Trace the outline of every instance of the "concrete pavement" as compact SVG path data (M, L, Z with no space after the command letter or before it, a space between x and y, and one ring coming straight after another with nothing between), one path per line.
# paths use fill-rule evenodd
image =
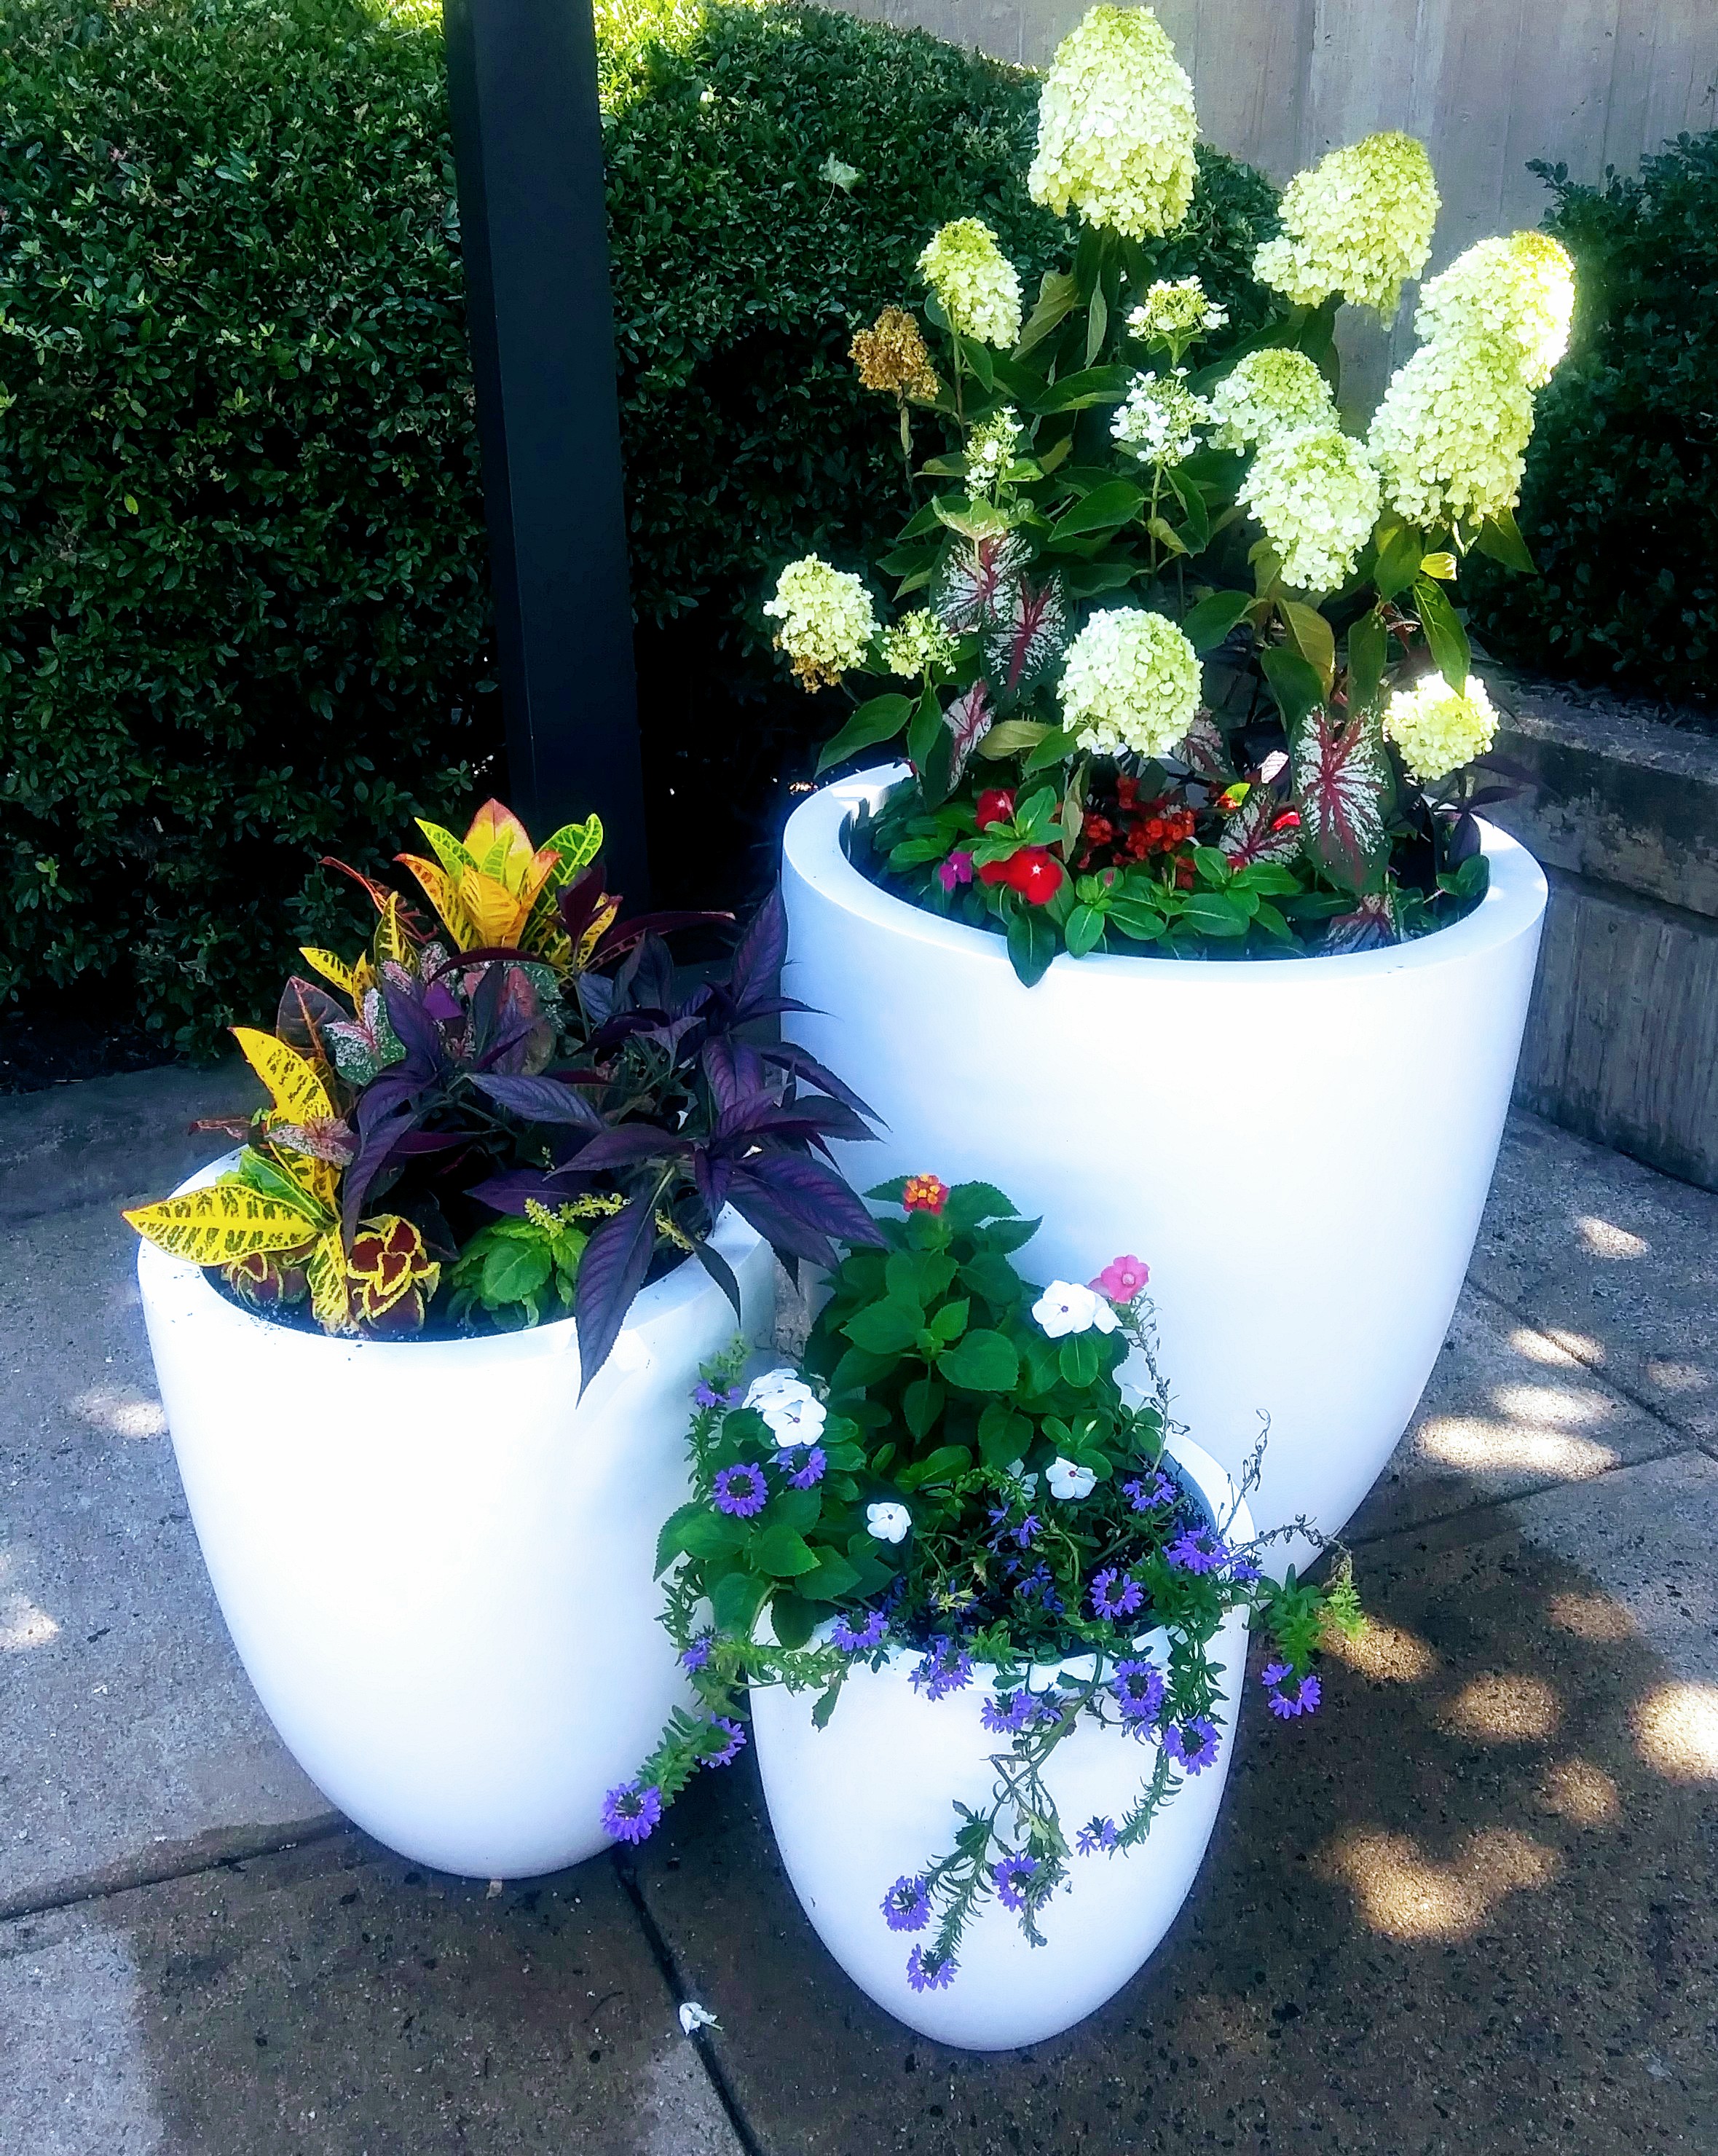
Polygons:
M241 1080L149 1072L0 1106L0 2150L101 2156L578 2149L599 2156L871 2156L872 2149L1341 2151L1502 2156L1526 2148L1718 2151L1718 1600L1711 1552L1718 1538L1718 1201L1525 1116L1513 1122L1467 1292L1418 1417L1353 1529L1374 1628L1330 1683L1330 1712L1285 1729L1249 1717L1223 1818L1193 1897L1150 1965L1111 2006L1059 2043L989 2061L927 2046L876 2013L821 1953L777 1871L750 1768L707 1779L638 1855L500 1893L415 1871L345 1829L273 1738L224 1637L180 1496L143 1340L119 1200L160 1188L194 1158L182 1122L243 1098ZM674 2011L690 1995L719 2014L723 2033L690 2043ZM58 1204L54 1158L75 1164Z

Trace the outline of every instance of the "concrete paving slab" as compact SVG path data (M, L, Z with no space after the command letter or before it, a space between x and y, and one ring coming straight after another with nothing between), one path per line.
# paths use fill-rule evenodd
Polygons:
M1718 1445L1718 1194L1684 1184L1528 1114L1511 1116L1469 1279L1651 1410L1704 1445Z
M32 2156L267 2156L288 2149L343 2156L506 2156L529 2150L578 2151L578 2156L737 2156L740 2148L632 1908L607 1861L489 1900L482 1887L424 1874L350 1833L318 1845L0 1926L0 2148Z
M1583 1482L1622 1466L1686 1447L1686 1435L1618 1393L1592 1369L1512 1312L1469 1286L1464 1295L1415 1418L1381 1478L1350 1524L1346 1538L1356 1543L1479 1505L1563 1483Z
M1348 1664L1331 1666L1326 1712L1308 1724L1271 1725L1253 1700L1223 1818L1192 1899L1151 1964L1115 2002L1070 2035L1030 2051L986 2059L927 2044L878 2013L821 1951L777 1868L754 1776L705 1777L636 1856L638 1885L688 1984L724 2021L714 2051L764 2156L853 2156L857 2150L938 2152L936 2156L1239 2149L1256 2156L1514 2156L1532 2150L1711 2156L1718 2068L1710 2033L1718 2007L1718 1763L1704 1780L1641 1742L1638 1712L1663 1690L1668 1667L1632 1624L1569 1628L1572 1612L1615 1605L1604 1578L1526 1535L1506 1507L1377 1543L1363 1553L1362 1582L1377 1624ZM1609 1489L1613 1476L1545 1504Z
M136 1289L133 1233L106 1203L0 1231L0 1365L6 1390L0 1419L0 1911L38 1905L97 1881L122 1881L265 1841L331 1817L326 1801L284 1751L256 1702L223 1629L186 1509L153 1378Z

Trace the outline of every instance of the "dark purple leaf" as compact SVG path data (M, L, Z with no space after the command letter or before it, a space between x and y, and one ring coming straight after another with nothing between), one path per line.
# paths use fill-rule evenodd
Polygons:
M1332 880L1360 894L1377 882L1387 859L1388 844L1382 816L1388 772L1375 722L1357 713L1340 727L1321 706L1308 712L1295 731L1291 748L1296 803L1301 817L1300 836L1304 850Z
M781 971L786 957L787 933L786 908L778 888L761 906L744 930L735 951L726 986L726 993L736 1008L750 1013L752 1005L778 994Z
M361 1128L414 1098L433 1084L434 1074L409 1062L393 1065L382 1071L359 1096L355 1112Z
M763 1046L758 1052L762 1062L785 1070L803 1079L876 1123L882 1120L865 1101L807 1051L794 1044L784 1043Z
M475 1185L466 1194L476 1201L495 1210L523 1218L528 1200L552 1207L564 1199L566 1189L539 1170L518 1170L507 1172Z
M748 1202L762 1199L813 1235L836 1239L849 1244L879 1245L884 1240L865 1205L837 1171L802 1154L766 1152L736 1164L730 1181L729 1202L751 1218L741 1199L742 1190ZM813 1255L803 1244L797 1246L803 1256Z
M599 861L591 865L557 894L556 908L562 927L576 949L606 897L603 868Z
M608 1020L592 1036L589 1045L593 1054L603 1054L638 1033L669 1022L669 1013L660 1008L625 1011Z
M693 1157L693 1169L699 1192L712 1223L719 1217L726 1200L733 1163L726 1156L715 1156L705 1147L695 1147Z
M727 1202L767 1240L782 1261L803 1260L833 1271L839 1259L830 1240L779 1206L773 1191L736 1171L729 1183Z
M392 1148L392 1157L398 1158L427 1156L467 1147L473 1142L472 1134L468 1132L435 1132L408 1131L396 1141Z
M767 1093L756 1095L737 1102L719 1116L714 1135L717 1142L738 1137L833 1138L850 1142L871 1142L874 1135L861 1117L844 1104L827 1096L815 1096L781 1102Z
M606 1128L600 1115L579 1090L549 1076L505 1075L475 1071L471 1074L472 1082L500 1106L530 1122L577 1125L595 1133Z
M321 1029L328 1024L349 1022L351 1014L341 1004L315 983L297 976L290 977L279 1003L275 1029L278 1037L302 1055L321 1053Z
M620 1213L597 1227L582 1255L576 1281L574 1312L581 1365L581 1394L587 1389L612 1350L628 1312L647 1276L654 1250L655 1233L654 1199L637 1198Z
M731 1266L709 1241L700 1238L695 1243L695 1251L701 1265L726 1295L734 1312L736 1322L743 1326L744 1313L739 1284Z
M426 1015L437 1023L457 1023L464 1014L459 1001L441 978L436 978L430 984L423 995L423 1007Z
M1456 819L1450 830L1447 850L1447 859L1450 866L1456 866L1479 852L1481 847L1481 835L1477 820L1470 814L1464 813Z
M421 995L399 981L387 978L381 985L383 999L392 1029L412 1060L433 1070L440 1069L446 1058L438 1028L424 1010Z
M592 1138L565 1163L566 1170L582 1175L635 1166L642 1162L684 1155L693 1150L691 1141L649 1124L635 1122L606 1130Z
M387 1114L365 1118L365 1101L361 1099L358 1111L362 1133L358 1150L345 1172L341 1184L341 1232L349 1249L372 1188L386 1168L402 1138L414 1127L416 1111L404 1106Z
M593 963L601 963L622 955L645 935L664 936L690 927L731 925L736 917L730 912L714 911L668 911L645 914L613 925L602 937L593 955Z
M737 1041L726 1033L715 1033L707 1039L701 1051L702 1066L719 1111L726 1109L741 1099L762 1090L765 1054L748 1043Z

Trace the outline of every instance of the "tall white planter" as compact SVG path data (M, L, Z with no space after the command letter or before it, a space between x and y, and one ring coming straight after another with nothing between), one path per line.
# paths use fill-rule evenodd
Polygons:
M785 989L813 1008L785 1024L880 1111L882 1142L843 1162L860 1187L901 1172L992 1180L1045 1224L1020 1259L1029 1276L1086 1279L1121 1252L1146 1259L1177 1412L1217 1459L1238 1473L1269 1413L1271 1436L1254 1510L1268 1527L1305 1513L1328 1533L1339 1530L1375 1480L1410 1419L1453 1315L1495 1165L1531 988L1546 891L1538 865L1505 833L1484 828L1492 882L1485 901L1459 923L1408 945L1323 959L1200 963L1110 954L1057 958L1037 988L1020 986L999 937L912 907L861 876L844 855L840 835L857 803L878 799L899 772L874 771L814 794L788 822L782 879L791 931Z
M235 1307L196 1267L145 1243L139 1252L139 1283L163 1403L192 1518L223 1614L252 1683L286 1746L332 1803L388 1846L433 1867L483 1878L534 1876L581 1861L606 1845L599 1814L605 1790L632 1776L685 1689L658 1613L654 1552L659 1524L688 1495L686 1430L698 1366L735 1334L733 1308L695 1260L641 1292L611 1356L581 1401L576 1333L570 1320L505 1336L450 1342L354 1342L285 1327ZM749 1337L762 1337L773 1308L771 1251L745 1223L727 1214L712 1239L740 1280Z
M1072 1858L1069 1886L1052 1898L1039 1924L1047 1943L1031 1947L1008 1912L991 1902L968 1928L952 1982L942 1991L915 1993L905 1973L910 1948L935 1936L891 1932L881 1914L882 1898L900 1876L918 1876L952 1845L957 1800L976 1810L989 1802L996 1773L990 1762L1009 1742L983 1730L979 1714L988 1689L978 1683L933 1702L911 1689L914 1650L895 1650L880 1670L854 1668L824 1729L813 1722L818 1694L762 1686L751 1694L755 1743L770 1817L788 1876L813 1928L841 1967L876 2004L910 2027L941 2042L977 2050L1003 2050L1044 2041L1085 2018L1122 1987L1156 1948L1190 1890L1214 1826L1228 1768L1246 1660L1247 1613L1231 1611L1209 1649L1228 1697L1213 1715L1221 1737L1213 1765L1184 1781L1136 1850ZM1120 1821L1156 1766L1156 1746L1086 1717L1051 1756L1044 1776L1069 1839L1093 1816ZM1214 1521L1233 1520L1233 1539L1250 1540L1254 1527L1222 1468L1184 1439L1171 1443L1171 1455ZM1141 1644L1162 1666L1167 1636L1158 1633ZM1050 1672L1034 1671L1033 1688L1042 1688Z

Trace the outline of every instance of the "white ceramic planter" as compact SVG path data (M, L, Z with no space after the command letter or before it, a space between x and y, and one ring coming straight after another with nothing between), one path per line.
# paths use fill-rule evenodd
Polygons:
M1246 1657L1246 1612L1231 1612L1208 1651L1224 1672L1225 1702L1213 1715L1222 1738L1213 1765L1184 1782L1137 1850L1072 1858L1069 1886L1052 1897L1039 1922L1047 1943L1031 1947L1008 1912L990 1902L967 1929L953 1981L943 1990L915 1994L905 1974L910 1948L933 1937L891 1932L881 1914L882 1898L899 1877L917 1876L953 1845L956 1799L976 1808L988 1803L996 1776L990 1761L1008 1742L983 1730L979 1712L989 1690L979 1683L932 1702L910 1687L916 1653L898 1650L880 1671L854 1668L824 1729L813 1723L818 1694L762 1687L751 1695L754 1737L769 1814L788 1876L814 1928L839 1965L877 2005L913 2029L949 2045L992 2051L1038 2042L1070 2027L1110 1999L1140 1969L1168 1928L1191 1887L1213 1829L1228 1768ZM1087 1717L1049 1758L1044 1777L1069 1839L1092 1816L1121 1819L1154 1768L1157 1747ZM1197 1445L1177 1440L1170 1452L1214 1520L1233 1519L1232 1538L1250 1540L1254 1527L1223 1470ZM1158 1633L1141 1645L1162 1666L1166 1636Z
M605 1790L632 1776L685 1691L659 1614L653 1556L659 1524L688 1495L686 1430L698 1365L734 1337L733 1308L695 1260L641 1292L610 1358L581 1402L576 1333L570 1320L497 1337L438 1342L340 1341L271 1323L227 1301L197 1267L142 1245L139 1281L161 1391L193 1522L224 1618L257 1694L289 1748L332 1803L388 1846L431 1866L480 1877L533 1876L582 1860L606 1845L599 1811ZM713 1240L739 1278L750 1337L760 1337L773 1308L771 1251L750 1228L729 1214Z
M1146 1259L1177 1410L1201 1444L1237 1474L1269 1413L1271 1438L1253 1510L1267 1527L1307 1514L1327 1533L1339 1531L1377 1476L1411 1417L1454 1310L1495 1165L1532 983L1546 886L1532 857L1500 830L1484 829L1492 882L1485 901L1464 920L1413 944L1324 959L1199 963L1110 954L1056 959L1037 988L1020 986L999 937L913 907L870 883L845 858L840 834L857 802L878 799L899 772L875 771L828 788L803 803L786 827L783 883L791 930L785 989L814 1008L785 1024L880 1111L883 1138L843 1163L860 1188L900 1172L992 1180L1045 1224L1020 1258L1029 1277L1086 1279L1121 1252Z

